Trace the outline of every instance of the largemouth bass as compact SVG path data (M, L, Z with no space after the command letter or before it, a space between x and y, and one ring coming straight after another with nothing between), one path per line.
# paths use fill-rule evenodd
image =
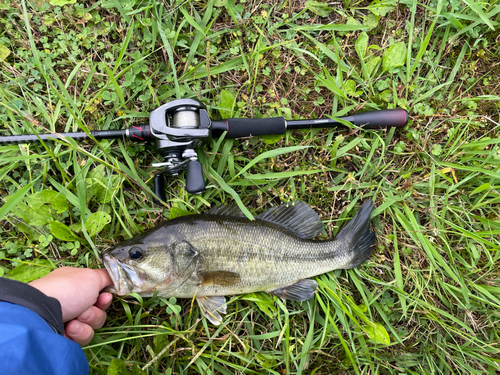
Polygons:
M103 262L113 281L112 293L122 296L133 292L146 297L156 294L162 297L191 298L195 297L204 316L215 325L219 325L226 311L225 296L262 291L290 300L304 301L314 296L318 283L308 278L337 269L349 269L357 266L369 258L371 254L375 236L370 230L370 216L374 203L370 200L365 202L356 214L334 239L324 240L312 240L323 230L323 224L317 213L304 203L299 201L275 206L250 221L237 207L221 206L213 208L204 214L186 216L170 220L103 252Z

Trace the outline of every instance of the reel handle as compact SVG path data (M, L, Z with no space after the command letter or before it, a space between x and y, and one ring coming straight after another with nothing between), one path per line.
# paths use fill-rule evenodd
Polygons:
M155 196L153 200L155 204L160 204L160 201L166 202L165 190L166 176L171 175L176 175L184 169L187 169L186 180L186 191L191 194L201 194L205 189L205 182L201 163L196 159L191 156L191 159L187 159L174 165L171 158L169 162L167 162L169 166L163 171L155 174L153 179L154 185L154 189L153 189ZM194 150L191 150L194 154Z

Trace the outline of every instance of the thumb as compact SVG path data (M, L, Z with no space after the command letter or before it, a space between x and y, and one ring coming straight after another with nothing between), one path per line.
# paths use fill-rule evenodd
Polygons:
M105 288L113 285L112 279L111 279L107 270L105 269L97 269L95 270L94 270L96 274L96 278L98 282L99 290L101 290Z

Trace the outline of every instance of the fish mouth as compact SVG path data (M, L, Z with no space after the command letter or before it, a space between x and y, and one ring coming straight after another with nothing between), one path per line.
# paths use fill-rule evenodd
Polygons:
M131 293L140 291L144 283L143 279L135 269L119 261L114 257L108 253L103 253L103 263L110 276L113 283L113 286L107 288L104 290L120 296L123 296Z

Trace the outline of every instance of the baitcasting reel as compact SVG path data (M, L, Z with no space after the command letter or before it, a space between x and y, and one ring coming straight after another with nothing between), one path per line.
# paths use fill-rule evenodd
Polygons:
M112 139L125 137L137 142L152 142L164 161L151 165L155 168L164 168L154 175L154 192L159 200L165 201L165 176L179 174L183 169L187 169L186 190L192 194L200 194L205 188L205 183L200 162L198 161L196 151L204 141L212 136L218 136L225 132L227 138L236 138L265 135L280 135L285 133L287 129L320 128L343 127L342 120L367 129L380 129L394 127L404 127L408 121L408 112L403 109L392 109L366 112L338 118L342 121L326 118L322 119L286 121L283 117L267 118L233 118L222 120L210 120L205 106L202 102L191 99L179 99L167 103L159 107L150 114L149 125L133 126L125 130L95 131L91 132L92 137L96 139ZM11 143L25 143L63 139L67 137L77 140L84 140L90 137L83 131L73 133L63 133L28 135L0 136L0 144Z
M180 99L165 104L152 112L150 116L150 131L155 143L155 147L160 154L164 161L159 163L153 163L152 167L165 168L160 172L154 175L154 192L160 200L165 201L165 175L177 175L183 168L187 168L186 189L189 193L199 194L206 188L201 164L198 160L196 150L202 144L203 140L211 136L211 123L204 104L193 99Z

